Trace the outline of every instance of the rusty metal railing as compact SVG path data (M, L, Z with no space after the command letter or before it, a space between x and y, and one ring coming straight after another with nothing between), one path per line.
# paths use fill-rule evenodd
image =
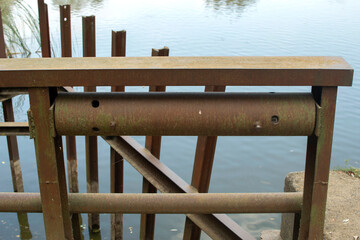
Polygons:
M95 52L94 31L94 18L84 18L84 58L0 59L0 94L6 102L17 94L28 92L30 101L29 123L12 123L13 118L5 118L8 122L0 123L0 134L9 136L8 142L13 143L16 135L29 135L34 139L40 189L40 193L0 193L0 211L13 212L43 212L46 239L81 239L79 213L89 213L89 227L94 230L100 226L98 213L112 213L112 239L122 239L122 213L142 213L140 239L154 239L155 213L184 213L187 217L183 239L199 239L202 229L213 239L255 239L223 213L274 213L289 212L296 213L294 239L322 239L337 90L338 86L352 86L353 69L340 57L118 57L125 56L125 32L113 33L113 57L105 58L90 57ZM304 193L235 193L208 194L208 190L217 136L231 136L308 136L304 189ZM160 161L161 135L186 135L199 136L198 140L191 186ZM111 147L111 193L99 195L97 185L97 153L89 142L95 142L97 136L101 136ZM75 138L79 134L87 137L87 170L88 194L78 194ZM225 93L225 86L311 86L311 93ZM127 161L144 177L143 194L123 194L123 158ZM71 57L70 18L70 6L61 7L61 20L63 56ZM47 22L47 6L40 0L39 11L43 43L43 57L50 57ZM165 93L165 86L206 86L205 93ZM112 86L112 93L75 93L72 88L62 86L83 86L88 90L95 91L97 86ZM67 135L69 187L67 192L61 135ZM124 93L124 86L140 86L149 85L151 93ZM125 135L147 135L146 148ZM168 48L158 51L154 50L153 55L168 56ZM11 113L9 104L3 110ZM16 153L13 147L9 153Z

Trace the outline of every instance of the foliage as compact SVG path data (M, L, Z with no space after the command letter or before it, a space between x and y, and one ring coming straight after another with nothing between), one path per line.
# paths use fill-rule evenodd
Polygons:
M36 41L37 46L41 46L38 21L37 16L30 6L22 0L0 0L0 6L2 10L2 16L7 55L11 58L19 54L23 57L27 57L31 54L31 50L28 44L28 42L25 36L25 28L29 29L32 36L29 38Z
M349 175L355 177L360 178L360 168L356 168L352 166L349 164L349 160L345 160L345 166L343 167L336 167L333 169L337 171L341 171L345 172Z

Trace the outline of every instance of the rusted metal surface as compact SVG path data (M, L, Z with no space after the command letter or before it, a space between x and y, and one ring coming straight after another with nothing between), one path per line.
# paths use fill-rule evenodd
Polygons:
M130 137L106 137L105 140L110 146L120 154L141 174L153 185L160 191L164 193L197 193L196 189L189 185L182 179L158 160L148 151ZM187 216L212 238L215 239L255 239L250 234L245 231L230 218L223 214L188 214Z
M353 68L342 57L171 57L167 58L157 57L140 57L110 58L81 58L63 59L59 58L49 59L14 59L0 60L0 78L4 80L0 81L0 87L71 86L143 86L147 85L172 86L236 85L259 86L352 86Z
M301 217L299 239L322 239L323 235L325 215L328 183L333 133L334 123L337 92L337 87L322 87L320 88L313 88L314 97L319 105L320 109L317 116L318 122L317 120L318 135L309 137L308 144L308 150L306 162L304 193L304 208Z
M40 32L41 45L42 55L43 58L50 58L51 56L50 36L49 30L48 13L48 8L47 4L44 3L44 0L38 0L38 12L39 16Z
M0 95L4 95L3 96L7 95L12 96L12 95L27 94L28 90L27 88L0 88Z
M7 58L6 52L6 48L3 29L2 17L2 13L0 8L0 58Z
M29 135L29 126L27 122L0 122L0 136L14 136ZM5 102L11 101L11 99L10 99Z
M115 150L111 148L110 155L111 160L110 164L111 186L111 193L123 193L124 173L124 161L121 155L118 154ZM112 31L112 57L125 57L126 53L126 30L120 31ZM123 239L123 215L120 213L116 213L111 215L111 240L119 240ZM112 86L111 89L112 92L125 92L125 86Z
M56 101L55 116L56 131L61 135L100 135L104 136L119 135L194 135L202 136L231 135L286 135L307 136L313 133L315 125L315 104L311 94L303 93L296 94L292 93L288 94L284 93L275 94L267 93L251 94L233 93L112 93L60 93Z
M157 213L166 214L173 213L178 214L191 213L195 214L226 213L261 213L300 212L302 204L302 193L207 193L209 194L188 193L136 194L132 193L122 194L109 194L99 193L95 194L83 193L69 193L69 208L70 212L85 213L110 213L119 212L128 214L143 213ZM42 212L40 194L36 193L26 193L22 194L6 193L0 193L0 211L7 212L27 211L32 212Z
M197 141L197 145L195 155L191 185L197 189L201 193L207 193L209 188L210 181L217 140L217 136L199 136ZM186 218L184 231L184 235L183 239L191 239L193 240L200 239L201 233L201 229L194 224L189 218ZM205 86L205 92L224 92L226 87L224 86Z
M24 192L24 188L23 184L22 173L20 163L18 147L16 136L7 136L7 141L9 156L10 165L11 169L12 180L14 192ZM3 106L4 120L7 122L13 122L15 121L13 109L12 100L10 99L4 102L3 101Z
M83 37L83 56L86 57L95 57L96 55L96 48L95 25L95 16L84 16L86 17L82 17ZM74 84L64 84L67 85L76 85ZM70 61L74 59L66 59ZM83 59L86 61L84 58Z
M120 31L112 31L112 57L125 57L126 55L126 31L124 30Z
M62 57L72 57L72 53L71 34L71 6L69 5L61 5L60 8L60 21L61 39L61 43Z
M110 169L111 187L110 192L113 193L123 193L123 184L124 179L123 175L124 171L124 165L123 161L124 161L123 157L117 153L114 149L110 148L110 156L111 162ZM113 211L114 215L113 213L111 216L111 239L117 239L115 240L122 239L123 239L123 216L121 213L114 213L116 211Z
M140 235L140 239L154 239L155 223L155 214L141 214ZM146 136L145 143L145 147L158 159L160 159L161 141L161 136ZM156 193L157 189L152 185L143 177L143 182L142 193ZM169 56L169 48L165 47L161 49L152 49L152 56ZM149 92L163 92L166 90L166 86L149 86Z
M30 105L31 111L29 115L31 120L35 125L35 139L34 139L37 162L38 174L45 229L47 239L73 239L71 222L69 213L64 162L62 147L62 141L61 136L56 135L52 129L54 128L53 123L50 121L51 117L50 108L56 95L56 89L52 88L30 88L29 93Z
M68 184L70 193L79 193L78 174L77 162L76 147L76 136L66 136L67 169L68 177ZM60 12L60 19L61 41L61 45L62 57L72 57L71 31L71 9L70 5L63 5L59 6ZM73 231L73 235L75 240L81 239L81 231L80 227L81 223L81 215L76 213L72 213L71 218Z
M91 136L85 136L86 156L86 165L87 187L87 193L99 193L98 176L98 154L97 137ZM88 16L86 17L82 17L83 37L83 57L94 57L96 54L95 20L95 16ZM88 225L90 230L94 232L98 232L100 228L100 218L98 214L88 214ZM86 86L84 88L84 92L96 92L96 87L94 86L90 87Z
M7 141L9 157L12 178L13 188L14 192L24 192L23 182L19 156L18 145L16 137L12 134L7 135ZM12 99L10 98L2 102L4 118L5 123L13 126L18 124L14 124L15 120L13 109ZM5 42L4 37L2 20L1 9L0 10L0 58L6 58ZM5 125L1 124L0 127L0 134L2 135L8 133L11 128L4 129L1 125Z
M27 94L27 88L0 88L0 102L3 102L16 96L20 94Z

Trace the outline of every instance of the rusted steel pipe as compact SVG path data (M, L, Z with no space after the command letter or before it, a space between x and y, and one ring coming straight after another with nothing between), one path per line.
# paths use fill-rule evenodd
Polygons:
M302 204L302 193L210 193L204 194L194 193L142 194L124 194L108 193L104 194L100 193L69 193L69 211L79 213L112 213L116 212L127 213L160 213L164 214L171 213L181 214L186 213L268 213L293 212L300 212ZM40 193L0 193L0 211L5 212L42 212Z
M98 135L108 136L125 135L203 135L207 136L234 135L253 135L262 136L267 135L290 136L307 136L314 133L316 109L314 100L310 93L259 93L255 94L243 93L63 93L57 97L55 105L55 125L58 135L87 135L91 136Z

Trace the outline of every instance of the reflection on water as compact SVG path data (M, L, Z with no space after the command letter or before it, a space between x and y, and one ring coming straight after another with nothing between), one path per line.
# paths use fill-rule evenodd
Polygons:
M258 0L206 0L205 2L207 7L210 7L218 11L222 11L226 10L226 12L240 12L244 10L244 8L250 5L255 3Z
M71 10L74 12L80 11L87 8L95 9L99 9L103 3L103 0L52 0L52 4L51 5L57 9L59 5L66 5L70 4L71 6Z
M148 56L152 47L169 46L173 56L195 56L265 55L269 56L322 55L343 56L355 69L354 87L340 88L336 116L332 157L332 166L343 166L345 159L349 159L351 166L360 167L360 149L357 145L360 141L360 116L359 111L360 93L360 60L358 54L360 47L360 35L356 33L360 27L360 0L339 1L335 0L304 0L300 1L256 0L230 1L220 0L185 0L181 1L147 0L124 1L114 0L93 1L77 0L46 0L49 4L50 26L54 39L59 39L59 4L71 4L75 16L72 20L74 48L82 49L81 14L95 14L97 23L97 56L109 56L111 52L111 29L124 29L128 32L127 53L131 56ZM300 171L304 169L306 137L219 137L216 152L210 188L210 192L282 192L285 174L292 171ZM163 138L160 160L186 181L190 183L197 137L168 137ZM33 139L19 136L20 158L23 173L25 192L39 192ZM229 216L257 238L263 230L280 227L280 215L233 214ZM159 215L156 222L155 239L182 239L185 217L181 215ZM110 166L109 146L99 138L99 192L108 193L110 188L109 171ZM130 193L142 192L142 177L126 161L124 165L125 178L124 191ZM6 224L0 223L0 238L7 235L7 239L18 239L20 228L15 214L1 214ZM78 155L79 186L80 192L86 192L85 145L83 137L77 137ZM124 216L124 239L136 239L139 235L140 215L128 214ZM0 161L0 192L12 191L10 169L6 154L3 154L3 165ZM43 219L41 214L28 214L33 239L44 239ZM27 95L14 99L14 109L17 121L27 121L26 111L29 107ZM101 236L103 240L110 238L110 215L101 214ZM100 234L91 235L85 223L82 233L85 239L100 239ZM258 88L240 87L229 87L228 91L260 91ZM261 91L294 91L290 88L275 88L265 87ZM7 153L6 140L3 136L0 140L0 152ZM194 91L191 87L169 87L170 91ZM87 214L83 214L83 222L87 223ZM298 91L308 91L308 88L301 87ZM144 142L144 138L138 137L135 139ZM201 239L208 239L204 233ZM204 91L200 87L197 91ZM80 49L77 55L81 55Z

